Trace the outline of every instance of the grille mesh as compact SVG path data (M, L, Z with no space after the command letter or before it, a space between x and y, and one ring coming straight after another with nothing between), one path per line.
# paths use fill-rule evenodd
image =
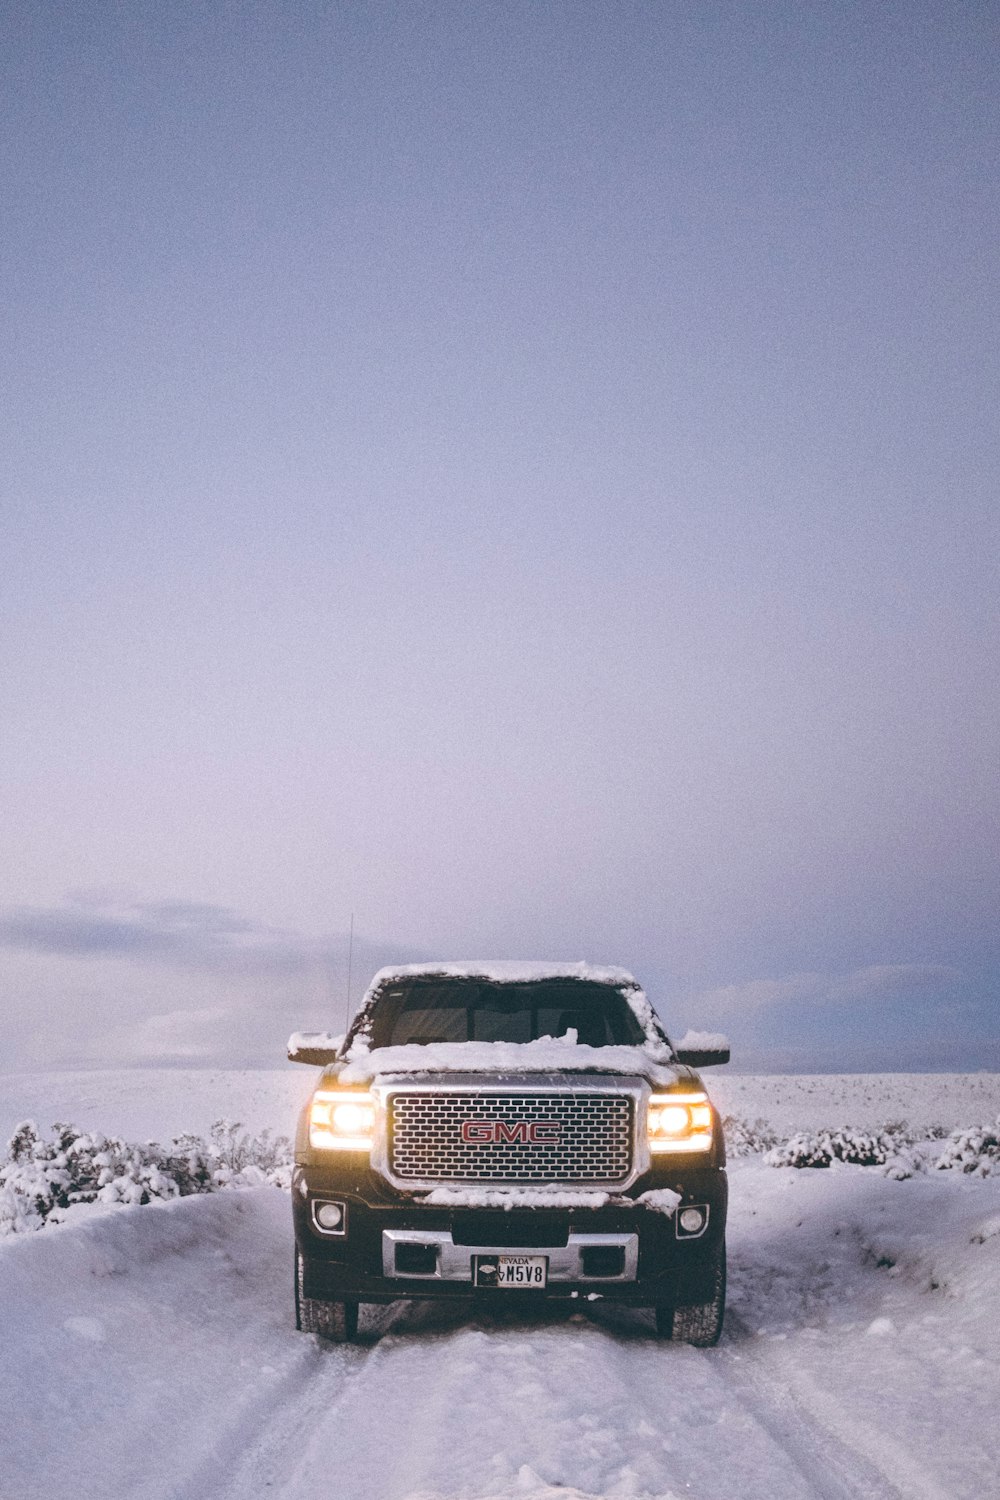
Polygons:
M441 1182L546 1184L559 1183L614 1185L626 1181L631 1171L632 1101L628 1095L610 1093L468 1093L436 1092L393 1093L390 1103L390 1161L393 1174L400 1179ZM465 1122L503 1123L514 1134L518 1125L542 1123L559 1126L557 1141L463 1141L461 1128Z

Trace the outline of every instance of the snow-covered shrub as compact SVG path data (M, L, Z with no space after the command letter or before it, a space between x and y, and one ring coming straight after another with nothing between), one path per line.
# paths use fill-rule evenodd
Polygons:
M860 1165L881 1165L897 1151L897 1140L883 1131L871 1133L850 1129L842 1129L831 1136L835 1158Z
M767 1165L775 1167L828 1167L833 1158L828 1135L800 1131L785 1142L777 1145L765 1154L764 1161Z
M727 1155L733 1158L743 1157L767 1151L778 1144L779 1137L764 1119L758 1118L751 1122L737 1116L727 1115L721 1120L726 1144Z
M766 1153L764 1160L766 1164L777 1167L827 1167L835 1160L861 1165L881 1165L898 1154L899 1141L886 1130L872 1133L844 1127L835 1131L801 1132Z
M208 1142L191 1135L178 1138L166 1149L154 1142L136 1144L64 1124L54 1124L52 1138L43 1138L30 1121L18 1126L0 1163L0 1235L41 1228L46 1224L59 1222L81 1204L134 1205L234 1187L271 1183L284 1187L290 1186L291 1154L289 1142L283 1137L240 1135L241 1125L222 1120L213 1125Z
M943 1150L934 1164L937 1169L948 1170L960 1170L966 1173L987 1176L997 1169L1000 1162L1000 1117L992 1128L983 1126L955 1130L949 1136Z
M7 1159L0 1165L0 1186L9 1208L3 1219L4 1231L40 1227L54 1216L56 1220L79 1203L141 1203L180 1195L178 1186L156 1157L159 1148L131 1145L119 1139L80 1130L68 1124L54 1124L52 1139L41 1138L34 1125L27 1121L18 1127L8 1147Z
M923 1156L910 1145L902 1144L895 1151L893 1155L887 1158L883 1166L883 1174L893 1180L900 1181L908 1179L915 1175L926 1171L926 1162Z
M195 1135L185 1135L175 1139L166 1158L169 1168L181 1185L181 1193L208 1192L224 1187L255 1185L265 1182L285 1188L290 1187L291 1169L291 1146L286 1136L273 1137L268 1129L256 1136L241 1132L243 1128L239 1122L221 1119L211 1125L209 1142Z
M213 1124L210 1133L210 1149L216 1165L216 1179L223 1185L256 1176L269 1182L279 1181L284 1186L290 1186L291 1150L289 1140L284 1136L274 1137L266 1129L259 1135L241 1134L242 1124L222 1119Z

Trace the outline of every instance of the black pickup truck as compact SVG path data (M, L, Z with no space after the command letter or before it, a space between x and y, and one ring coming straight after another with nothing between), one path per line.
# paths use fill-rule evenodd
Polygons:
M289 1041L289 1058L324 1068L298 1125L293 1183L296 1326L338 1341L356 1334L359 1303L431 1298L609 1300L654 1309L659 1334L703 1346L718 1341L725 1301L727 1181L721 1123L694 1068L729 1061L726 1038L699 1034L673 1046L634 977L625 971L578 964L441 963L380 970L345 1039L300 1032Z

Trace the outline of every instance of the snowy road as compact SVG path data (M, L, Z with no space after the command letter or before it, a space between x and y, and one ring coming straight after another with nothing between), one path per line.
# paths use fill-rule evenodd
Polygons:
M1000 1408L997 1295L1000 1265L1000 1181L939 1174L898 1183L857 1167L798 1173L738 1162L733 1173L731 1320L720 1348L703 1352L656 1342L644 1316L594 1304L583 1315L548 1314L536 1323L432 1307L369 1309L362 1345L327 1348L290 1328L290 1234L287 1197L274 1189L216 1195L103 1214L0 1245L0 1309L4 1338L0 1367L0 1495L11 1500L69 1493L87 1500L249 1500L259 1496L400 1500L485 1497L688 1496L704 1500L972 1500L1000 1493L996 1413Z

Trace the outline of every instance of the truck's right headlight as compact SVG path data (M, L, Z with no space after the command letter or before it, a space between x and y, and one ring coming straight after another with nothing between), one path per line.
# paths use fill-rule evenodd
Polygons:
M647 1124L650 1151L654 1153L707 1151L712 1146L712 1112L706 1093L699 1092L652 1095L649 1101Z
M320 1150L370 1150L372 1144L376 1107L375 1098L370 1094L358 1091L341 1091L320 1089L313 1096L310 1107L309 1128L310 1147Z

